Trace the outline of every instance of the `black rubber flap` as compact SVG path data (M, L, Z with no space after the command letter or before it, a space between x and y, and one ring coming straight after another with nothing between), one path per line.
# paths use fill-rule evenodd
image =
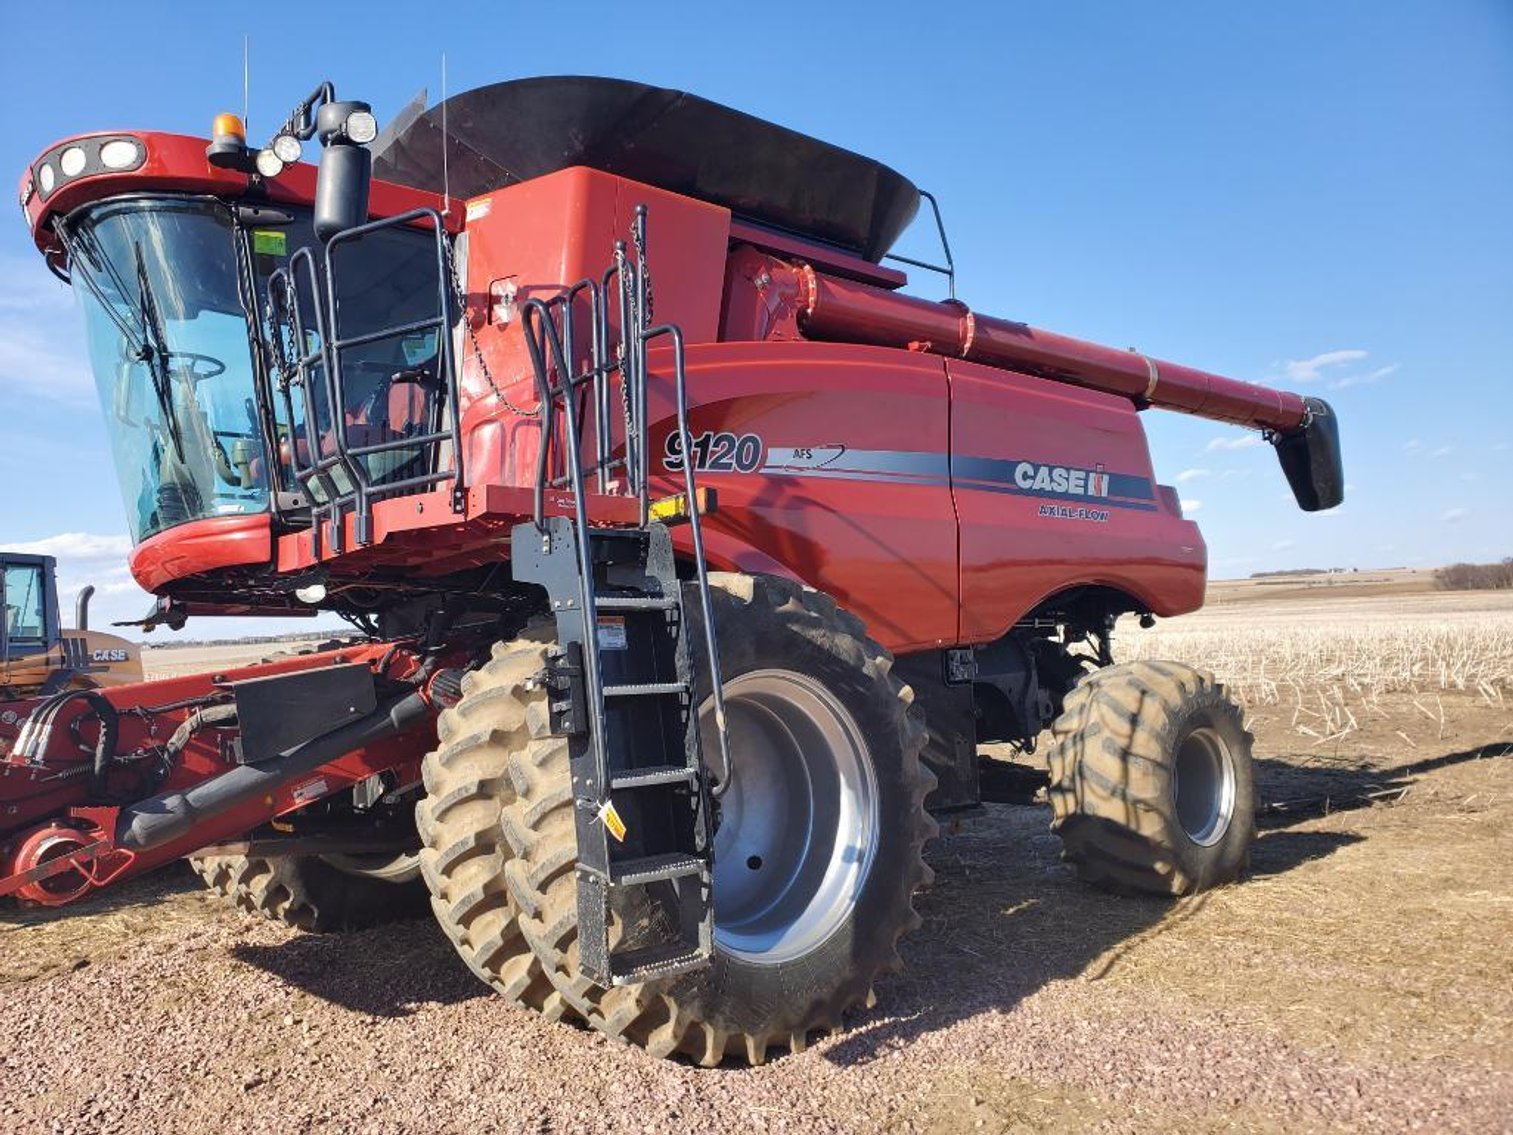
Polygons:
M912 220L920 202L917 188L902 175L869 158L686 93L622 80L590 77L543 77L500 83L459 94L446 101L447 161L451 196L467 198L573 166L586 166L724 206L739 216L837 245L877 262ZM404 123L375 146L375 178L442 193L442 104Z
M289 749L371 713L376 708L376 694L372 671L365 665L353 663L334 665L230 683L235 697L244 763L254 764L273 759Z

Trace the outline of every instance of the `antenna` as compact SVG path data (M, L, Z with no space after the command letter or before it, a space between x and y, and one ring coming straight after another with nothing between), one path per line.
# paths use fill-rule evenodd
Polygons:
M248 130L250 137L250 121L249 117L250 101L250 34L244 34L243 67L243 96L242 119L244 128Z
M441 56L441 96L442 156L444 199L443 215L450 215L449 173L447 156L449 137L447 130L447 74L446 55L444 51Z

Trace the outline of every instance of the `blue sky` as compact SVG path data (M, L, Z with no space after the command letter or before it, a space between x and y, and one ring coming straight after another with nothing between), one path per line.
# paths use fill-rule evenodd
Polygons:
M1424 565L1513 554L1513 127L1513 6L1504 1L1218 4L1209 3L835 4L783 9L706 5L480 5L429 25L414 5L76 3L64 19L35 5L8 14L1 52L0 169L8 186L42 147L70 133L136 126L205 134L215 112L242 107L242 36L251 33L251 129L261 139L318 80L372 102L382 120L426 87L436 99L443 51L453 92L505 78L558 73L610 74L689 90L884 160L939 196L957 257L959 294L977 310L1328 398L1341 416L1349 489L1342 509L1308 516L1295 508L1271 453L1246 433L1168 413L1145 416L1159 479L1176 484L1208 540L1214 577L1289 567ZM62 554L66 589L93 579L102 618L134 615L147 604L124 571L125 527L71 297L47 275L14 211L0 228L0 472L9 488L0 540ZM917 274L912 290L936 296L937 282ZM225 633L202 620L187 635Z

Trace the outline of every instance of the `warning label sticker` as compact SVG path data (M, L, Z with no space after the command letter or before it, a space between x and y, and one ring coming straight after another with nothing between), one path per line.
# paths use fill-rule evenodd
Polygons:
M254 253L265 255L282 256L286 255L287 245L287 234L280 230L254 230L252 234L253 248Z
M625 650L627 645L625 619L621 616L599 617L597 625L598 642L600 650Z
M292 797L297 804L304 804L324 797L329 791L327 781L321 776L293 788Z

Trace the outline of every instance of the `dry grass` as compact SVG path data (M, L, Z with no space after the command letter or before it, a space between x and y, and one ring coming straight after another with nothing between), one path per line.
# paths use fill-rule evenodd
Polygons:
M1435 620L1350 617L1361 604L1355 603L1336 620L1280 621L1272 617L1239 615L1171 624L1119 636L1120 660L1159 657L1179 659L1212 669L1241 696L1258 704L1277 704L1288 690L1339 687L1358 695L1460 691L1480 694L1492 704L1502 704L1504 692L1513 692L1513 608L1501 611L1447 612Z
M1429 722L1436 740L1444 738L1450 714L1469 704L1500 712L1513 705L1513 596L1362 596L1333 601L1241 604L1218 607L1143 631L1130 622L1116 637L1116 655L1121 661L1145 658L1170 658L1212 670L1253 715L1281 715L1298 735L1331 744L1363 729L1369 721L1394 724L1391 734L1411 753Z

